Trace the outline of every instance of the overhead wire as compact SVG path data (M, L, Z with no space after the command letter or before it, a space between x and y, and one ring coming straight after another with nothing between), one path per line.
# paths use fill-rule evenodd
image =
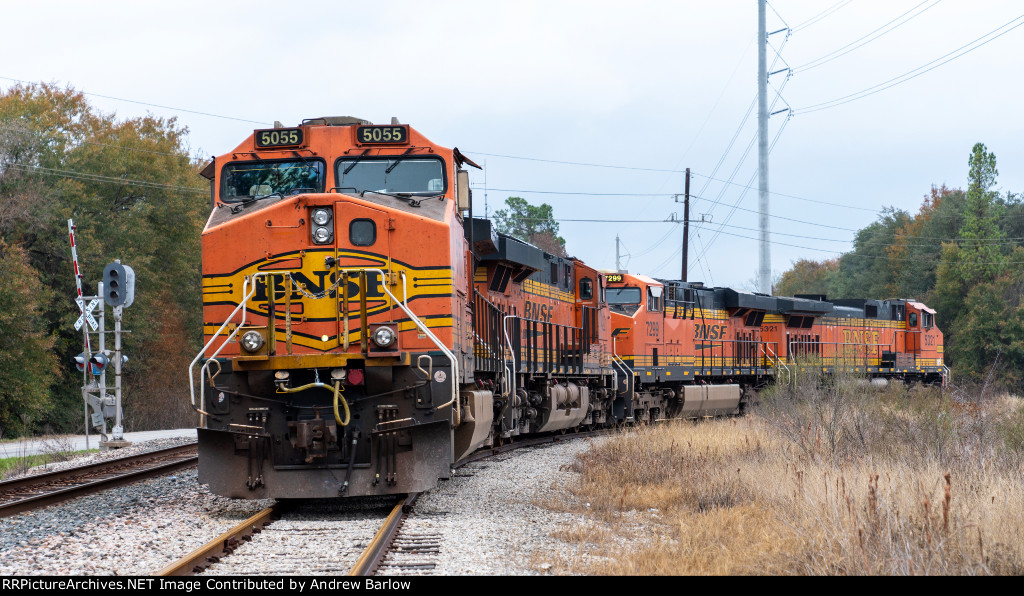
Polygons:
M725 151L719 159L707 181L696 194L702 195L706 192L711 182L711 179L715 176L734 146L735 142L750 116L757 101L757 95L756 93ZM731 183L749 154L756 139L756 133L754 137L748 144L728 180ZM782 57L779 54L789 38L788 33L780 49L776 51L775 58L767 70L772 71ZM712 209L718 204L724 195L725 189L723 187L718 196L712 203ZM781 94L776 95L776 101ZM772 107L776 105L773 100ZM790 77L787 76L786 83Z
M986 45L1023 25L1024 13L1015 18L974 40L942 56L915 69L883 82L848 95L824 102L795 109L796 115L811 113L836 107L864 98L909 81Z
M124 185L146 187L165 190L175 190L184 192L209 193L209 189L151 182L141 180L81 172L73 170L66 170L33 165L17 164L9 164L5 167L32 173L97 182L115 183Z
M753 178L758 175L756 170L732 206L724 221L719 225L719 229L723 229L728 224L732 217L739 208L739 205L745 197L753 182ZM770 145L767 149L768 153L770 154L783 132L790 119L788 116L777 132ZM710 249L719 236L715 233L705 246L705 252ZM702 253L698 258L704 257Z
M858 258L881 258L889 260L925 262L923 258L919 256L895 257L888 254L866 254L855 252L846 252L791 244L774 241L769 241L771 244L821 252L826 252L835 254L843 257ZM759 239L739 234L727 232L722 232L723 234L736 237L750 240L759 241ZM976 263L972 261L972 264L1024 264L1024 261L1020 262L1015 261ZM885 244L881 244L870 248L882 249L895 245ZM942 261L941 256L938 262Z
M117 149L127 151L168 156L189 158L188 154L178 153L172 153L156 151L122 145L118 145L86 140L74 141L78 143ZM0 130L5 130L13 132L22 132L34 135L42 139L56 139L56 135L60 135L72 141L69 134L54 130L54 136L47 135L42 131L36 131L26 127L20 127L0 126Z
M157 104L124 98L82 91L78 91L84 95L118 101L180 112L184 112L199 115L236 121L272 126L272 124L262 121L258 121L236 117L223 115L200 111ZM0 76L0 80L6 80L29 85L36 84L35 82L23 80L11 77Z
M923 14L943 1L941 0L934 0L931 5L879 34L871 37L876 33L886 28L932 0L926 0L865 35L829 53L794 68L795 74L818 67L849 53L882 37Z
M843 8L852 2L852 0L840 0L840 1L809 19L793 27L792 30L795 32L805 29L817 23Z
M934 242L955 242L962 246L1002 246L1017 245L1024 242L1024 237L972 238L948 237L939 237L916 235L900 235L901 239L909 240L932 241L928 244L918 244L890 243L883 246L890 247L903 246L911 248L934 248ZM684 222L673 219L601 219L561 218L536 218L526 217L518 220L523 221L552 221L559 222L627 224L641 223L648 224L679 224ZM856 240L843 240L779 232L772 234L811 240L847 243L852 243ZM690 222L702 229L712 229L707 222ZM733 225L729 228L753 231L757 229ZM839 229L858 233L864 229L858 230L839 228Z
M873 212L877 211L877 209L842 204L830 202L818 199L812 199L789 194L769 191L769 194L774 196L788 198L813 203L819 205L825 205L849 209ZM748 184L744 184L721 179L713 178L698 172L691 172L691 176L706 178L729 185L732 185L751 190L757 189Z

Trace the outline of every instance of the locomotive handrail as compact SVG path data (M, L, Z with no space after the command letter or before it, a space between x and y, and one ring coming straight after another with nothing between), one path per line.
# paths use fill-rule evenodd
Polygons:
M509 336L507 323L510 318L519 318L515 315L510 314L505 316L503 319L502 325L506 343L508 347L511 360L511 371L506 365L505 369L509 377L509 391L508 395L509 399L506 400L506 405L515 398L516 390L515 374L518 372L515 359L515 351L512 346Z
M762 343L766 355L770 355L775 368L781 367L785 370L787 378L787 383L792 377L792 372L789 368L775 352L772 348L770 343Z
M635 376L635 371L626 364L617 354L615 346L615 341L613 338L612 344L612 348L613 364L617 362L621 368L623 372L627 377L631 376ZM617 384L617 378L616 381ZM616 388L617 391L617 385Z
M461 422L461 410L458 397L459 374L458 361L454 354L449 350L409 308L406 304L398 299L387 287L385 273L379 269L339 269L339 273L351 271L374 272L379 274L379 284L384 291L410 318L419 329L448 357L452 364L452 377L451 381L452 391L452 397L450 401L435 408L435 412L452 405L455 413L454 425L458 426ZM403 293L405 288L403 282Z
M190 389L191 405L195 408L194 374L193 369L195 364L202 358L206 351L217 339L239 310L242 309L242 319L229 336L225 339L223 343L200 369L200 377L207 370L209 363L215 359L223 349L235 336L245 323L247 312L243 307L256 292L256 278L262 276L269 276L270 272L260 272L251 276L245 276L242 291L243 298L218 329L192 362L190 363L188 371L190 383ZM203 410L205 406L205 385L201 385L199 411ZM252 282L252 291L248 293L248 286L251 278Z
M458 361L454 355L408 307L406 303L398 299L387 287L385 273L379 269L366 269L351 268L338 270L338 274L354 272L379 274L380 285L393 302L401 308L415 325L448 357L452 364L452 396L450 401L436 407L436 411L454 404L456 426L461 422L461 409L458 400L458 388L459 378ZM200 375L204 374L210 362L215 360L220 353L237 334L246 321L247 310L244 308L257 290L256 278L265 277L281 272L259 272L251 276L246 276L243 285L242 299L192 362L189 367L191 403L195 409L194 366L217 339L238 312L242 309L242 319L221 345L200 369ZM200 410L205 409L205 384L200 387ZM405 290L405 275L402 271L403 283L403 293ZM249 290L250 281L253 289Z
M831 358L834 366L849 366L848 361L853 360L863 360L863 366L867 367L876 364L868 361L878 360L877 366L881 366L881 355L877 354L873 358L869 353L871 348L887 348L895 352L896 348L893 343L888 344L861 342L844 342L812 341L803 340L789 342L789 346L824 346L864 348L863 357L856 353L849 355L845 349L841 355L836 350ZM819 351L805 350L803 354L788 354L787 356L792 362L792 356L805 355L812 353L821 356L823 360L830 357L821 355Z

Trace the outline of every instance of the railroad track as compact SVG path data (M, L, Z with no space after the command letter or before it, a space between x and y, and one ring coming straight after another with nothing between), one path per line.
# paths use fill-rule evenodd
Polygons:
M419 494L392 497L389 505L382 499L354 499L343 503L307 505L291 501L281 502L256 514L195 551L154 573L159 576L184 576L202 573L240 575L262 574L279 575L298 573L303 575L318 574L371 576L379 571L387 575L428 575L437 567L443 546L441 535L414 522L403 526ZM528 439L478 452L457 463L455 468L517 449L601 434L609 431L593 431ZM272 555L255 553L258 549L246 545L251 542L271 546ZM351 548L358 545L362 547L361 553Z
M311 575L368 575L374 564L385 550L401 516L405 500L393 495L379 498L361 498L342 501L279 502L251 517L195 551L154 573L158 576L209 575L281 575L290 574Z
M0 482L0 517L6 517L57 503L117 486L128 484L196 465L197 461L197 448L195 443L63 470L22 477Z

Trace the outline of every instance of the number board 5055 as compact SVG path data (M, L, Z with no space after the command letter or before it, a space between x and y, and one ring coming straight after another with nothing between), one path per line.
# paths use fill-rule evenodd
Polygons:
M254 134L256 148L267 148L293 146L303 145L303 129L299 128L289 128L287 129L278 129L256 130Z
M409 138L408 127L404 125L393 125L391 126L358 126L356 132L356 138L358 143L365 144L404 144L409 142Z

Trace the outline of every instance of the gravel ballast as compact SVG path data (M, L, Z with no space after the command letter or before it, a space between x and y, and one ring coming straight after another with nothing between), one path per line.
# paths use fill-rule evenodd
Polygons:
M198 483L195 469L110 490L36 511L0 520L0 575L149 575L192 551L274 502L225 499L214 495ZM446 575L514 575L543 573L544 566L536 558L567 547L549 536L558 529L581 523L583 517L546 510L533 504L559 496L572 477L567 465L590 446L588 441L574 440L518 451L469 464L420 498L403 531L438 534L443 538L434 573ZM286 573L280 563L287 558L279 542L267 541L266 554L256 550L247 555L246 575ZM162 440L133 445L134 452L165 447L182 441ZM330 531L316 535L327 542L316 546L318 553L330 552ZM74 460L74 465L97 458L113 457L108 452ZM332 520L324 526L337 525L339 517L332 512ZM313 569L294 569L295 573L317 573ZM257 539L245 547L263 548Z

